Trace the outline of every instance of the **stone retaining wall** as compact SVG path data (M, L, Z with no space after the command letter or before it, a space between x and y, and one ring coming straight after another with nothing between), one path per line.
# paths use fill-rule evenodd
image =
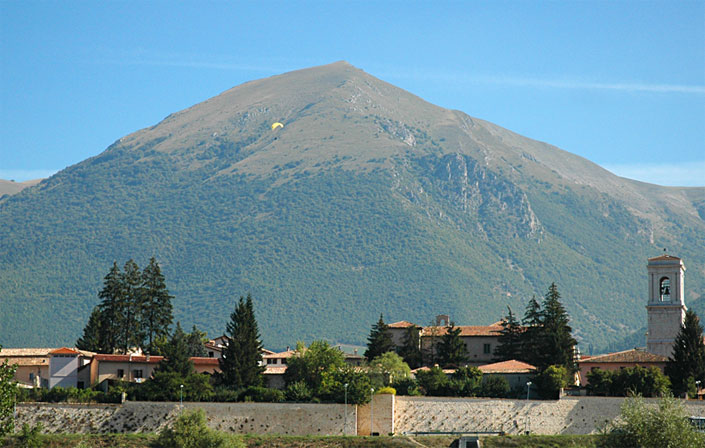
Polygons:
M623 398L603 397L567 397L557 401L514 400L470 398L422 397L396 396L394 428L397 434L416 432L451 432L502 431L509 434L519 434L528 431L538 434L587 434L596 432L619 415ZM687 411L693 416L705 416L705 402L689 401L686 405ZM646 399L649 404L657 405L658 399Z

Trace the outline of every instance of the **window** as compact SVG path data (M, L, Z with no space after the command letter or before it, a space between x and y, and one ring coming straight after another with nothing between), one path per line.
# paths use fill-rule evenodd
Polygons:
M124 376L124 370L122 369L118 369L117 372L117 377L119 378L123 378Z
M214 353L213 351L209 351L208 354L210 358L213 358L214 357Z
M143 378L143 370L141 369L136 369L134 370L133 371L133 377L136 378Z
M286 359L282 359L281 362L283 364L287 364L287 360Z
M660 300L663 301L670 301L670 279L667 277L663 277L660 281Z
M483 347L483 353L486 354L490 354L491 352L491 345L489 344L484 344Z
M29 373L29 379L30 381L34 381L34 373Z
M267 358L266 361L267 364L270 365L268 364L273 364L274 360L270 358Z

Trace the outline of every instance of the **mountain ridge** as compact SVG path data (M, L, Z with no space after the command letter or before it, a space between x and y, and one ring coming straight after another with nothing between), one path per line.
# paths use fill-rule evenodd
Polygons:
M362 343L370 324L383 312L392 319L425 322L443 311L462 324L496 322L512 305L519 314L531 294L542 294L552 280L559 283L581 341L601 346L643 326L645 315L641 298L645 259L665 246L685 259L686 265L703 266L704 202L705 188L660 187L620 178L588 160L457 111L440 108L343 62L247 82L115 141L103 152L70 167L22 193L0 199L0 240L8 243L0 251L0 290L6 291L6 311L0 315L0 327L14 331L1 342L11 345L22 341L70 343L77 338L96 299L101 280L112 263L134 258L142 265L152 254L161 262L175 300L177 319L220 334L234 296L253 292L266 343L283 348L298 339L325 338L338 342ZM689 301L701 306L705 272L696 268L689 278ZM28 334L17 318L41 328L37 335ZM40 308L37 316L29 316L28 305ZM58 328L44 328L47 321L57 322ZM282 122L283 128L271 130L273 122Z

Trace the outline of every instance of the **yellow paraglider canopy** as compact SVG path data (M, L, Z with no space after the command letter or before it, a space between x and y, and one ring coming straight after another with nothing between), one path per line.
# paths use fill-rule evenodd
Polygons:
M279 128L283 128L284 126L283 124L279 122L276 122L271 125L272 132L273 131Z

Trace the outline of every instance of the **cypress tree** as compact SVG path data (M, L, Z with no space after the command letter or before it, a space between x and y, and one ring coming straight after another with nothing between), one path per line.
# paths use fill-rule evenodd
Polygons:
M461 329L455 326L452 321L450 325L446 330L446 333L441 336L441 340L438 347L439 355L439 361L443 367L450 366L459 366L467 361L467 350L465 345L460 336Z
M367 349L364 354L368 361L370 361L378 356L390 351L394 351L394 344L387 326L383 319L383 315L381 314L377 323L373 325L368 340Z
M76 341L76 347L79 349L94 352L102 352L101 341L101 313L99 307L95 306L90 316L87 324L83 331L83 335Z
M167 336L173 319L172 311L173 309L171 301L172 297L166 287L165 279L155 258L152 257L142 273L142 296L141 300L142 304L141 323L145 337L146 349L146 353L156 353L156 342L160 337Z
M502 329L498 341L499 345L495 348L494 355L496 361L519 360L523 358L522 349L522 337L523 329L514 315L510 307L508 307L508 314L502 322Z
M237 389L253 386L258 386L262 384L264 367L260 365L262 357L262 348L256 320L254 314L252 299L249 293L246 300L242 296L234 311L231 315L231 320L226 327L226 333L229 337L228 342L222 353L222 357L219 361L221 370L220 379L221 383L227 387Z
M684 321L674 343L673 351L665 370L671 381L674 394L679 396L685 392L690 392L695 381L700 381L705 387L705 345L703 341L703 328L697 315L693 310L687 310Z

